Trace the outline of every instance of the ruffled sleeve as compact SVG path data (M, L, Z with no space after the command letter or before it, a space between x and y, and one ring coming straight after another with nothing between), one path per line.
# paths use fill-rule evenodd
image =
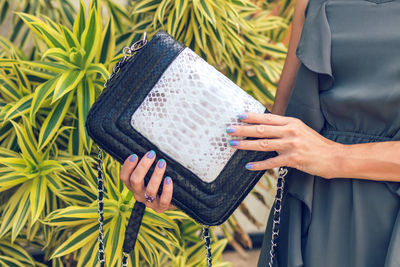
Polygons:
M331 59L331 33L326 14L326 5L329 1L325 1L314 10L308 10L310 7L307 5L307 15L299 42L296 50L296 54L300 61L310 70L316 73L320 74L319 81L320 90L325 90L332 86L334 79L332 72Z
M305 11L306 17L299 42L295 53L301 62L296 78L295 84L291 94L285 115L298 118L300 119L310 127L317 131L321 130L324 125L325 119L321 111L319 95L320 91L326 90L332 86L334 82L334 78L331 63L331 33L326 14L326 5L328 1L318 2L318 0L309 0Z

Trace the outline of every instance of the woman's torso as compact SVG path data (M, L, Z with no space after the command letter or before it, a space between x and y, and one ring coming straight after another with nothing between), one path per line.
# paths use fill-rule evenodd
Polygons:
M306 19L296 53L301 62L295 85L289 100L286 115L300 118L308 125L326 137L337 142L349 144L395 140L400 140L400 0L379 0L375 2L364 0L309 0L306 11ZM400 266L400 183L355 179L351 177L328 180L293 169L287 178L287 189L288 195L282 214L282 227L278 257L281 266L312 266L371 267L380 266L391 267ZM263 266L263 253L258 266Z
M399 139L400 123L400 1L376 0L376 2L364 0L327 0L325 6L326 16L331 34L331 63L332 71L335 81L330 89L320 90L320 97L321 111L325 118L324 130L349 132L381 137L390 139L395 138Z

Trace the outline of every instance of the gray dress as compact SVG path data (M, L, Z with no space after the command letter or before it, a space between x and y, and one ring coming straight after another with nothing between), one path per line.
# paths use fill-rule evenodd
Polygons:
M306 10L306 18L301 37L296 53L301 62L297 75L295 85L289 100L286 115L299 118L312 128L327 138L340 143L349 144L400 140L400 0L309 0ZM400 183L356 179L349 177L328 180L291 168L287 178L286 198L283 204L279 242L275 266L284 267L400 267ZM271 231L271 216L270 216L259 260L258 267L268 266Z

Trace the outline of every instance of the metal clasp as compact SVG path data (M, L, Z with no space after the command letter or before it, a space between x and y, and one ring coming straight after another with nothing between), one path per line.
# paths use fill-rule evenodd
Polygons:
M133 53L138 51L144 47L147 43L148 42L147 37L147 32L145 32L143 33L143 37L142 39L137 41L130 47L124 47L122 51L123 52L124 60L129 57L132 56Z

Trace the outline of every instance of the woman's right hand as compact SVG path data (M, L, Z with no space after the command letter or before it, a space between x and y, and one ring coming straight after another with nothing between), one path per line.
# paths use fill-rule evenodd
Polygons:
M166 169L166 162L163 158L159 160L149 181L147 186L145 186L144 181L145 176L154 162L156 157L155 152L152 150L146 153L140 160L136 154L133 154L126 159L120 170L120 178L127 187L133 194L136 200L143 203L157 212L163 212L169 209L177 209L171 203L173 188L172 178L168 177L165 178L162 192L160 196L157 193Z

